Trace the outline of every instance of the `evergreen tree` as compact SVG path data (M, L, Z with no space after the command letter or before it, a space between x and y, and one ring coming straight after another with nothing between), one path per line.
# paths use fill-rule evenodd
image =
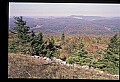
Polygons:
M110 42L107 49L114 53L115 54L119 54L120 50L120 36L119 38L118 34L115 34L110 40Z
M35 34L33 30L32 29L31 34L32 40L34 38Z
M85 56L87 53L87 51L85 51L85 45L82 41L82 39L79 39L79 41L78 46L79 44L78 48L79 48L77 52L77 56L78 55L81 57Z
M53 57L54 56L58 57L59 53L60 52L56 51L62 47L55 45L55 41L53 37L52 35L52 37L48 39L48 44L46 48L47 50L46 56L49 57Z
M18 17L14 17L15 21L14 24L15 22L15 27L14 27L11 29L9 29L11 33L17 34L16 40L15 44L11 44L14 45L18 45L15 47L13 47L17 50L15 51L19 51L25 53L28 51L29 47L28 48L29 43L28 45L29 37L28 33L29 35L29 30L30 28L26 25L26 21L23 21L23 20L22 16ZM11 45L10 44L10 46L11 46Z
M33 55L37 55L42 54L45 46L44 45L43 37L42 32L39 32L36 36L35 34L32 30L31 37L30 45L31 47L30 53Z
M75 53L75 55L73 56L68 57L66 60L68 63L74 63L84 65L90 65L91 59L92 58L89 54L88 56L88 53L85 49L85 45L82 43L80 39L79 40L79 44L78 48L79 48Z
M65 45L65 36L63 31L61 39L63 45L64 43Z
M101 42L101 37L97 37L99 38L96 38L98 44L99 43Z
M120 49L119 51L120 47L120 36L119 38L118 34L115 34L112 38L111 36L110 43L108 45L106 52L104 55L104 57L101 62L102 62L102 65L103 63L105 67L101 67L104 68L102 69L109 72L113 74L118 74L119 72L119 57L120 53L119 55Z
M50 38L48 39L47 52L46 56L48 57L52 57L53 56L56 49L55 45L54 44L55 40L54 42L53 35L50 40Z
M27 26L26 25L26 21L23 21L23 20L22 16L18 17L14 17L15 21L16 22L14 22L16 26L13 28L13 32L15 32L16 33L18 38L21 43L24 43L28 41L28 35L27 34L29 33L29 29L31 29Z
M104 71L106 71L112 74L118 74L119 72L119 50L120 48L119 37L116 33L112 38L111 36L110 43L108 45L107 50L104 50L104 54L103 52L104 56L103 58L94 59L96 60L98 60L94 62L94 60L92 65L93 66L99 68Z

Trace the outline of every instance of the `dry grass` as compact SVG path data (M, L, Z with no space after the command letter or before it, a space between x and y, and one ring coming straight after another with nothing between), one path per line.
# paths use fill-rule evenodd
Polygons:
M112 80L116 80L120 79L118 77L108 76L104 73L102 74L97 74L94 70L90 69L92 70L81 69L69 67L55 64L53 63L49 63L44 60L42 60L30 57L31 56L21 54L17 54L9 53L8 56L8 78L29 78L46 79L105 79Z

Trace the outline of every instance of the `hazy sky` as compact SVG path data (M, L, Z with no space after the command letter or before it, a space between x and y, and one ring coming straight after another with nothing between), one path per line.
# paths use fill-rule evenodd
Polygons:
M11 2L9 4L9 16L63 16L78 15L94 16L102 16L107 17L105 16L111 17L111 16L113 17L120 16L120 4L97 4L93 3L95 4L89 3L17 3L19 2L15 3Z

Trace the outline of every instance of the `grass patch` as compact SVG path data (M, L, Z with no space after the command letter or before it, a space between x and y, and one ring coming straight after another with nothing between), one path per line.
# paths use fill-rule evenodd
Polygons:
M77 68L73 69L73 67L69 67L61 65L54 64L50 63L48 63L44 60L42 60L30 57L29 55L17 54L9 53L8 56L8 78L30 78L45 79L103 79L116 80L120 79L118 77L108 76L104 74L96 74L95 71L83 69L79 69Z

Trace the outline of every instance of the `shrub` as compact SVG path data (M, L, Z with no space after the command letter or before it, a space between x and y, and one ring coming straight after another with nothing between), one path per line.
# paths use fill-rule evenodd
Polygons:
M8 48L8 52L10 52L14 53L18 52L18 46L16 41L9 41Z
M74 57L71 56L67 58L66 61L68 63L72 64L76 62L77 61L79 61L78 57L74 56Z
M104 51L102 50L97 50L96 52L99 54L104 54Z

